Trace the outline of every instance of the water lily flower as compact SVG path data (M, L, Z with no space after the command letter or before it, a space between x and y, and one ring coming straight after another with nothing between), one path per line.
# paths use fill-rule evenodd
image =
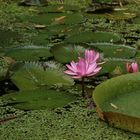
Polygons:
M135 73L139 71L138 64L137 62L132 62L134 63L129 64L131 63L126 63L126 68L127 72L131 73Z
M98 60L100 57L99 53L94 51L95 50L85 50L85 59L90 63L92 63L98 61Z
M77 57L79 58L78 62L73 62L75 61L69 62L71 63L66 65L66 66L68 69L63 72L65 73L72 76L72 78L77 79L81 79L82 90L82 94L85 98L86 96L85 92L84 81L85 77L88 77L96 75L101 69L102 68L98 66L97 61L99 58L99 53L92 50L85 50L85 58Z
M99 66L97 64L94 60L92 64L89 60L88 62L87 59L79 58L79 61L77 62L72 61L69 66L69 64L66 65L68 69L69 70L64 71L65 73L72 76L72 78L76 79L83 78L95 75L100 71L101 67L97 67Z

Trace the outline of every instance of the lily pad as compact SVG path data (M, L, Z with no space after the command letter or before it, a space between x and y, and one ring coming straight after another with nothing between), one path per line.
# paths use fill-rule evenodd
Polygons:
M136 24L140 24L140 15L137 16L137 17L133 19L133 23Z
M111 12L113 13L107 13L105 14L108 19L111 20L127 20L132 19L136 17L136 13L129 11L125 10L127 11L124 11L120 9L121 10L116 11L118 10Z
M140 77L140 73L135 73L131 74L128 74L116 77L117 78L113 78L97 86L94 92L93 97L94 100L97 106L97 111L101 119L102 119L108 122L110 125L137 133L140 133L140 114L139 110L140 102Z
M39 46L27 46L23 47L19 47L11 49L6 49L5 52L5 56L7 56L19 61L32 61L39 60L40 57L48 58L52 56L52 55L47 47Z
M128 59L133 58L136 54L137 50L136 49L129 46L123 45L124 44L120 45L113 44L107 43L93 43L89 44L90 46L90 48L97 48L102 52L104 57L107 58L105 57L115 58L119 58L124 59L122 58Z
M63 91L59 91L46 89L35 89L37 90L33 90L21 91L16 93L12 93L2 96L1 99L6 100L8 100L10 105L11 104L14 107L18 109L27 110L47 109L53 109L58 107L62 107L66 105L71 102L75 101L76 100L76 96L70 93L67 93Z
M98 75L109 74L111 75L109 76L119 75L127 73L126 67L126 63L131 63L135 61L131 59L122 59L116 58L118 59L110 58L108 59L104 59L103 62L104 60L104 64L100 65L102 66L102 68Z
M107 43L120 42L122 38L119 34L118 34L110 32L95 32L87 31L85 32L81 32L73 34L71 34L67 39L66 37L65 42L70 43L75 43L90 42L95 42L93 43L100 42L109 42Z
M79 55L82 54L83 54L83 53L85 49L83 46L79 45L64 44L60 44L60 45L53 46L51 49L51 51L54 56L55 60L57 60L59 62L64 63L68 63L72 61L72 60L75 61L77 60Z
M12 45L13 41L20 39L21 37L17 32L9 30L0 30L0 47L9 47L9 45Z
M49 13L45 14L39 14L35 16L25 17L21 20L29 20L31 22L38 24L48 25L53 24L67 24L71 25L72 24L76 24L81 23L85 21L84 17L81 14L77 13Z
M49 13L59 13L71 11L75 12L81 9L79 7L75 5L62 4L58 4L56 5L48 5L47 7L43 7L39 8L39 11L42 13L48 12Z
M72 79L64 73L62 68L47 68L44 70L42 66L40 64L33 62L27 62L17 70L11 78L13 83L21 90L29 90L38 88L38 87L47 85L50 86L72 86L74 83L73 79Z

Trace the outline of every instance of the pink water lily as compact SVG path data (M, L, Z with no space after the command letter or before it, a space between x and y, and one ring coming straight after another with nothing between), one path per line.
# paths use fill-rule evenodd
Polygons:
M127 72L131 73L135 73L139 71L138 64L137 62L132 62L134 63L129 64L131 63L126 63L126 68Z
M76 62L72 61L69 66L69 64L66 65L68 69L68 70L65 71L65 73L71 75L73 79L74 78L77 79L85 77L87 77L95 75L100 71L101 67L98 67L97 63L96 62L90 63L92 62L85 60L87 59L80 58L78 62Z
M85 50L85 59L90 63L96 62L100 57L99 53L94 51L95 50Z
M71 63L66 65L66 66L68 69L63 72L65 73L72 76L72 78L77 79L81 79L82 90L82 94L85 98L86 96L84 84L84 81L85 77L88 77L96 75L101 69L102 68L98 66L97 61L99 58L100 57L98 52L96 52L93 50L85 50L85 58L77 57L79 58L78 61L79 62L73 62L75 61L69 62Z

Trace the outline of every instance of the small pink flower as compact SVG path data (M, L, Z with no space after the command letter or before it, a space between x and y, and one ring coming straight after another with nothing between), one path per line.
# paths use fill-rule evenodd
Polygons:
M100 57L99 53L94 51L95 50L85 50L85 59L90 63L96 62Z
M132 62L134 63L129 64L131 63L126 63L126 66L127 72L131 73L135 73L139 71L138 64L137 62Z
M87 59L79 58L79 61L77 63L73 61L72 61L69 66L67 63L66 67L67 65L68 70L64 71L65 73L71 75L73 79L74 78L77 79L87 77L92 76L96 74L100 71L101 67L98 67L96 62L92 62L91 64L91 62L86 60Z

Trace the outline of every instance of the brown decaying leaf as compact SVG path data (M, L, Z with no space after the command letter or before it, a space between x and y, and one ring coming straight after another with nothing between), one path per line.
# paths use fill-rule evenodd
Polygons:
M62 16L54 19L56 20L54 21L58 22L63 20L67 17L66 16Z
M118 109L118 107L112 103L109 104L115 109Z
M41 29L46 28L46 25L36 24L33 26L37 29Z
M3 56L4 61L8 64L10 65L11 64L15 63L15 60L10 57L5 56L4 58Z
M64 7L62 5L60 8L59 6L57 10L59 11L64 10Z

